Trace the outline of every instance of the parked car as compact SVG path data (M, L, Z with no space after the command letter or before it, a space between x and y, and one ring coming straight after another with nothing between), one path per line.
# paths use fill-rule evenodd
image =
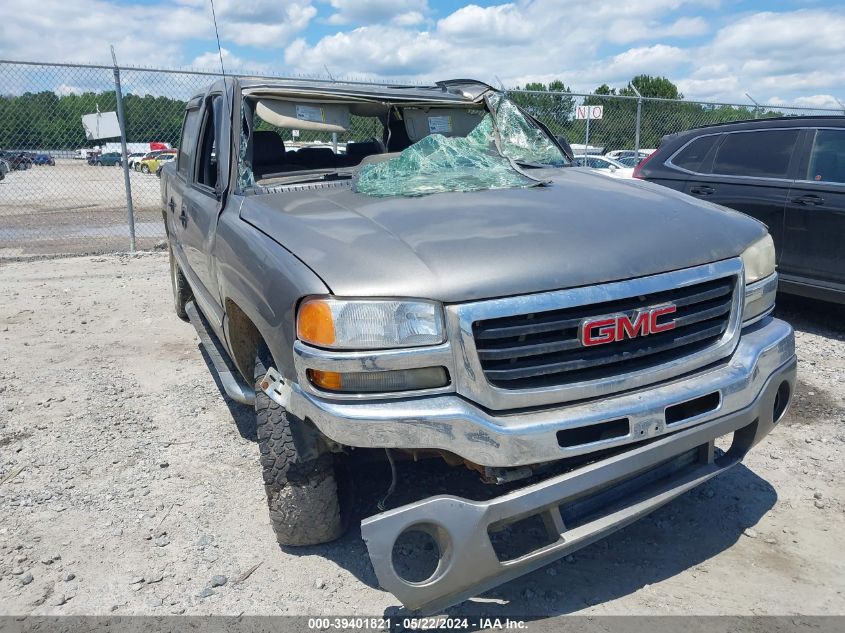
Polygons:
M139 170L143 173L156 173L160 164L173 159L176 154L171 150L155 152L154 156L150 157L146 157L139 162Z
M144 154L141 158L136 159L133 164L135 171L142 171L142 164L146 161L154 160L157 156L166 151L173 151L171 150L154 150ZM147 173L149 173L149 165L147 165Z
M122 154L119 152L107 152L94 157L92 164L99 166L122 166Z
M499 91L481 82L460 79L425 87L228 78L219 80L187 102L178 159L162 171L160 184L175 312L193 324L228 395L253 408L270 519L279 543L294 547L337 539L347 526L348 495L357 456L384 459L384 511L364 519L360 528L379 583L411 609L439 610L588 545L738 463L782 419L796 384L793 328L772 316L777 281L772 240L760 221L643 181L602 178L573 167L548 129ZM470 499L444 494L391 505L390 492L414 478L396 479L394 459L403 456L410 460L430 456L479 474L488 491ZM382 137L348 144L342 156L325 147L287 152L282 134L300 128L327 134L348 129L353 114L386 125ZM423 535L440 563L427 577L408 575L405 565L418 551L400 541ZM508 528L524 530L538 530L530 550L508 555ZM679 539L710 528L676 521ZM733 439L726 453L714 446L721 437Z
M640 156L639 152L632 150L613 150L604 154L604 156L612 159L617 160L621 158L634 157Z
M645 156L641 155L633 155L614 159L623 166L633 168L643 160L644 160Z
M33 160L33 164L38 165L46 165L55 166L55 159L49 154L43 153L34 154Z
M631 178L633 174L633 168L627 166L613 159L604 156L592 155L586 156L582 155L575 158L575 165L583 167L588 167L606 175L619 178Z
M679 190L697 198L739 210L766 223L775 243L781 291L845 304L845 116L810 116L778 118L723 124L700 128L665 137L656 152L637 166L634 176Z
M146 156L146 152L137 152L131 153L127 156L128 165L130 169L134 169L137 162L144 158Z
M12 151L0 151L0 157L7 162L12 170L28 170L32 165L32 160L26 152Z
M171 152L166 152L159 155L156 160L157 164L156 168L155 173L160 178L162 169L167 163L171 162L176 159L176 154Z

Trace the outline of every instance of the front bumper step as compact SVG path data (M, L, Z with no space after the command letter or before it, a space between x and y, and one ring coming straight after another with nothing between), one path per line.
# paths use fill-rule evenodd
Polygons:
M447 495L433 497L370 517L362 521L361 529L379 582L409 609L432 613L546 565L621 528L740 462L749 449L771 430L779 391L785 382L794 391L796 361L794 357L771 375L762 391L750 406L715 420L656 439L625 452L482 503ZM403 534L412 531L426 532L436 543L440 553L438 566L428 579L416 583L401 577L394 559L394 545ZM534 516L539 517L549 536L549 543L511 560L501 560L490 534L500 527ZM733 433L731 448L718 458L713 455L715 439Z

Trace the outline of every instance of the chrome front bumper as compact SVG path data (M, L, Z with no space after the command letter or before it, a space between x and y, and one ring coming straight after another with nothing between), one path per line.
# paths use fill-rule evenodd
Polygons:
M767 316L744 330L732 358L714 367L643 390L584 403L507 415L493 415L452 394L405 400L345 403L326 401L304 392L297 385L269 375L267 393L298 417L311 419L328 437L350 446L409 448L442 448L485 466L513 466L550 461L636 442L630 449L482 503L442 494L364 519L361 528L379 583L410 609L434 612L543 566L630 523L739 462L777 423L794 391L797 364L792 326ZM431 577L416 583L399 575L393 551L398 539L408 531L423 531L435 539L440 560ZM490 533L527 518L541 520L548 538L545 544L511 559L498 553ZM622 418L629 419L628 435L577 446L561 447L556 432ZM667 424L666 407L718 392L718 406L703 414ZM733 433L730 450L716 457L715 439Z
M749 450L774 427L773 413L785 382L793 391L796 373L796 360L793 356L763 379L761 390L747 407L569 472L485 502L478 502L451 496L436 496L364 519L361 528L380 585L395 595L407 608L431 613L536 569L593 542L630 523L739 462ZM394 562L394 545L403 533L413 530L425 532L435 540L440 555L437 569L423 582L411 582L401 577ZM510 560L502 560L491 540L491 530L529 517L539 517L547 533L548 543ZM719 456L714 455L714 439L732 433L734 437L729 451Z
M491 413L454 394L444 394L394 400L346 401L329 400L304 391L297 383L280 381L268 393L300 419L309 419L328 437L343 445L359 447L422 449L444 449L481 465L493 467L513 467L551 461L652 438L705 424L743 410L753 403L773 373L795 357L792 327L780 320L767 317L743 331L737 348L729 359L710 369L700 370L692 375L624 394L573 404L514 413ZM629 423L628 434L572 446L560 446L556 433L626 418ZM718 405L705 413L670 423L666 421L666 408L700 397L718 392Z

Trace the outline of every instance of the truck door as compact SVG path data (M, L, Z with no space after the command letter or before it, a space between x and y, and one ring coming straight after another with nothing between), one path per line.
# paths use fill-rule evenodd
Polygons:
M808 131L808 138L798 177L790 190L786 209L785 244L781 269L784 274L808 278L822 285L832 284L845 285L845 129L819 129Z
M182 239L185 256L201 287L201 296L197 297L200 308L208 319L221 323L223 314L218 292L212 254L216 225L220 207L220 199L216 188L218 175L217 154L217 134L221 124L223 101L222 94L210 94L203 101L194 159L178 219L183 231Z
M166 181L165 201L168 231L173 250L180 267L184 273L191 281L192 286L196 284L198 278L186 256L184 240L185 236L185 226L182 221L182 214L185 209L184 200L184 194L190 184L201 114L202 97L197 97L188 102L184 116L179 149L176 161L176 176L172 182Z
M709 173L690 176L685 186L685 192L695 197L732 208L747 214L766 224L773 239L778 258L782 256L784 214L788 192L791 185L795 151L801 129L761 129L724 134L713 155Z

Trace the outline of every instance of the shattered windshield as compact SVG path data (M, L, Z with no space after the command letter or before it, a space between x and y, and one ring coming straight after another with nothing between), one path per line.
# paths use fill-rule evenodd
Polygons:
M430 134L405 149L396 157L385 161L365 165L359 170L353 186L355 191L373 196L417 196L440 192L529 187L543 183L527 173L520 167L562 166L567 164L567 160L556 144L509 100L501 94L493 93L486 98L489 111L466 137L449 137L439 134Z

